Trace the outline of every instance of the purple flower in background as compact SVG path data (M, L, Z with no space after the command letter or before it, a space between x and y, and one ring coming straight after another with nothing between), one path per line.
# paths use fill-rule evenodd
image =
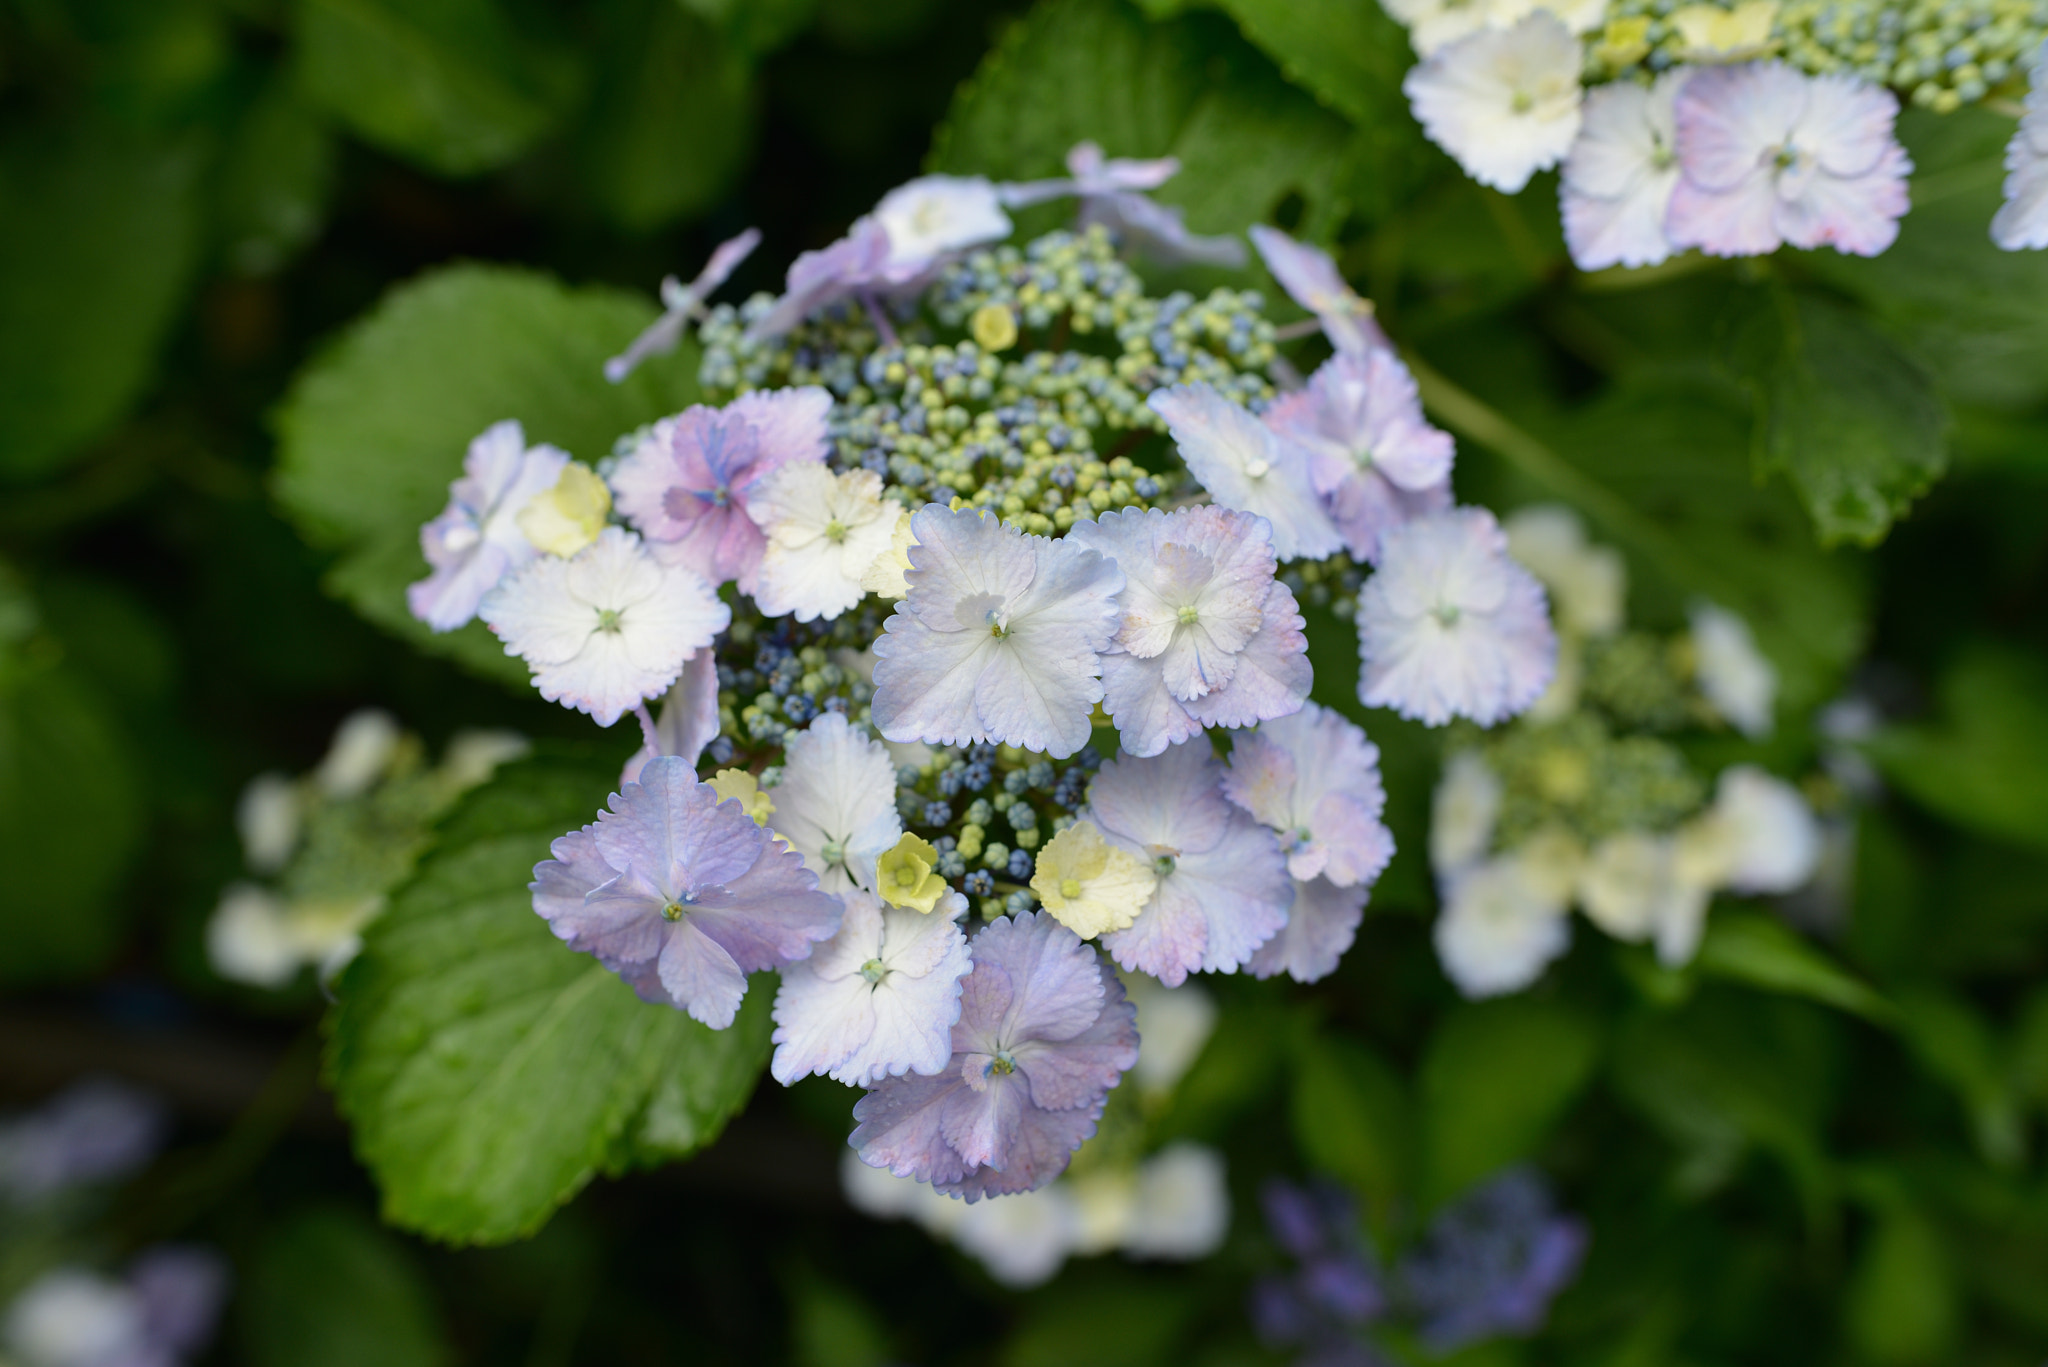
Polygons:
M1280 397L1266 413L1266 422L1309 452L1310 478L1351 554L1377 564L1383 535L1412 519L1451 508L1450 472L1454 455L1453 438L1426 422L1413 377L1394 353L1382 347L1338 354L1316 370L1307 389Z
M158 1152L169 1124L163 1108L153 1097L129 1086L106 1079L88 1079L73 1084L32 1113L0 1128L0 1192L20 1201L40 1199L82 1184L118 1180L144 1167Z
M698 405L658 423L610 477L619 512L641 532L654 556L664 564L688 566L716 586L736 580L741 591L751 595L767 541L747 511L750 487L771 471L792 462L824 461L829 449L827 418L832 402L829 392L815 386L747 393L720 410Z
M1148 863L1157 879L1152 897L1128 928L1104 935L1101 942L1121 967L1148 973L1175 987L1194 971L1229 972L1241 966L1284 926L1292 893L1277 837L1224 799L1220 765L1202 742L1170 748L1155 758L1124 757L1103 766L1093 782L1082 818L1094 822L1110 842Z
M1248 229L1252 242L1275 279L1294 301L1316 316L1332 346L1340 353L1362 353L1391 345L1374 318L1373 305L1353 292L1326 251L1298 242L1276 228L1260 224Z
M1182 210L1158 204L1145 195L1178 173L1180 162L1171 157L1148 160L1107 158L1098 144L1084 141L1071 149L1065 161L1073 179L1039 181L997 187L1004 203L1016 207L1070 195L1080 199L1079 227L1102 226L1116 237L1164 265L1208 264L1234 268L1244 265L1244 245L1231 236L1199 236L1186 230Z
M615 384L622 382L639 363L652 355L671 353L678 344L685 325L704 313L704 302L760 244L762 235L757 228L750 228L718 246L699 275L686 287L674 275L663 279L660 290L664 313L644 331L621 354L606 361L604 371L607 380Z
M746 990L746 974L802 960L840 928L841 901L817 890L817 877L804 868L802 858L754 821L735 800L722 802L681 757L663 756L647 761L638 783L625 785L593 824L552 842L553 859L535 867L533 908L572 949L592 954L649 1001L670 1003L715 1030L730 1026Z
M1681 178L1671 195L1666 228L1673 246L1696 246L1712 256L1764 255L1785 244L1808 249L1829 245L1845 253L1874 256L1892 244L1909 202L1906 180L1913 163L1892 134L1898 103L1890 91L1845 75L1809 76L1778 62L1700 69L1675 96L1676 142Z
M991 922L972 942L973 969L963 981L959 1018L952 1030L952 1059L937 1076L888 1077L855 1105L857 1128L849 1140L864 1162L971 1201L1040 1188L1064 1172L1073 1151L1094 1133L1109 1091L1138 1059L1135 1014L1115 973L1099 961L1093 949L1045 912L1029 912Z
M142 1253L130 1267L127 1283L139 1302L141 1325L149 1341L165 1353L165 1357L149 1361L168 1361L199 1353L211 1338L230 1284L229 1268L220 1256L204 1248L179 1245L161 1245Z
M1267 1182L1260 1195L1270 1237L1296 1266L1286 1273L1264 1276L1253 1286L1250 1308L1254 1330L1267 1347L1304 1349L1296 1367L1368 1366L1383 1361L1358 1335L1386 1313L1387 1297L1378 1268L1362 1238L1354 1206L1340 1187L1320 1179L1304 1187L1275 1178Z
M206 1348L227 1289L228 1271L222 1259L203 1249L161 1245L137 1258L124 1282L80 1267L57 1267L31 1282L7 1309L0 1331L0 1346L28 1367L177 1367Z
M1402 1258L1395 1275L1402 1306L1421 1321L1421 1337L1434 1351L1447 1352L1498 1334L1528 1335L1541 1328L1553 1298L1576 1277L1589 1238L1584 1224L1576 1218L1555 1213L1550 1194L1541 1179L1529 1170L1513 1170L1485 1184L1438 1215L1420 1243Z
M420 530L421 550L434 573L406 589L411 614L437 632L451 631L472 620L483 597L507 575L539 554L515 520L529 500L555 485L570 457L549 445L527 446L521 425L516 420L494 424L471 442L464 459L464 475L450 485L448 507Z
M784 292L769 312L748 326L744 340L757 344L783 336L813 314L883 284L883 271L890 255L890 236L881 223L866 215L852 223L847 236L822 249L799 254L787 272Z

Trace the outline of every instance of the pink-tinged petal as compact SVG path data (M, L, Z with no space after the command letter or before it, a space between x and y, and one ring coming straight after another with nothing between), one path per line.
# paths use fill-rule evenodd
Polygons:
M940 1131L946 1143L970 1166L991 1166L999 1170L1008 1165L1012 1140L1020 1134L1025 1112L1032 1102L1023 1080L1013 1075L984 1075L982 1087L964 1086L952 1092L940 1109Z
M674 1003L699 1022L716 1031L730 1027L746 991L746 975L727 952L689 918L674 924L659 958L660 982Z
M1120 747L1129 755L1144 758L1158 755L1170 745L1178 745L1200 734L1204 727L1167 688L1160 663L1123 654L1102 655L1103 705L1117 728Z
M1841 179L1824 173L1814 176L1801 199L1778 203L1773 226L1788 244L1809 249L1827 245L1849 254L1874 256L1888 248L1897 237L1899 220L1910 208L1906 177L1912 167L1903 150L1894 146L1871 173L1859 179Z
M1675 97L1676 147L1685 184L1703 192L1731 192L1763 176L1765 155L1781 146L1806 112L1809 96L1807 79L1797 71L1777 63L1703 68L1693 75Z
M501 546L480 544L467 554L436 569L428 578L407 586L407 605L413 616L437 632L452 631L472 620L482 599L507 575L512 559ZM423 542L434 529L431 523L422 533Z
M1137 1061L1139 1041L1135 1026L1135 1009L1128 1000L1121 981L1106 966L1091 962L1091 967L1102 979L1101 1007L1095 1020L1083 1031L1054 1045L1032 1040L1017 1046L1013 1052L1019 1072L1028 1080L1032 1104L1047 1110L1068 1110L1097 1103Z
M1354 942L1368 896L1365 886L1339 887L1321 878L1295 885L1295 895L1285 927L1254 954L1247 969L1262 980L1285 973L1299 983L1315 982L1334 971L1341 957Z
M972 1203L989 1196L1012 1195L1041 1188L1063 1174L1075 1149L1093 1135L1104 1104L1100 1101L1089 1107L1055 1112L1031 1107L1022 1113L1017 1129L1009 1137L1005 1164L1001 1169L986 1165L969 1169L956 1179L933 1181L934 1189Z
M1833 177L1855 180L1879 172L1879 163L1889 158L1894 147L1893 129L1899 105L1893 92L1845 74L1826 74L1806 77L1807 104L1794 129L1797 145L1812 149L1822 169Z
M1290 590L1276 581L1270 589L1262 627L1236 658L1237 668L1227 686L1185 704L1190 715L1205 725L1232 729L1291 714L1299 709L1313 686L1313 669L1306 654L1305 619L1301 618Z
M1224 838L1232 812L1221 791L1221 768L1206 745L1177 746L1151 758L1122 757L1103 766L1090 786L1088 815L1109 835L1149 860L1156 853L1191 854L1211 850Z
M996 920L975 939L976 977L985 965L1000 966L1015 990L1001 1011L995 1035L1000 1046L1009 1047L1026 1040L1058 1042L1074 1038L1096 1021L1103 1009L1105 991L1095 950L1045 912Z
M951 1096L966 1090L956 1072L949 1070L934 1076L912 1075L893 1079L866 1094L853 1107L858 1125L848 1141L868 1166L887 1169L895 1175L938 1185L960 1181L970 1167L947 1142L941 1128L943 1111Z
M1295 757L1270 732L1258 731L1236 738L1221 783L1223 793L1231 802L1267 826L1284 830L1296 824L1293 812L1293 797L1297 776Z
M1318 871L1341 888L1372 883L1390 861L1394 850L1392 837L1373 806L1350 793L1328 791L1315 805L1311 826L1316 842L1327 855Z
M1198 900L1180 896L1161 898L1156 893L1154 902L1128 928L1102 936L1103 947L1123 969L1148 973L1169 987L1179 986L1201 963L1207 951L1208 921Z
M1769 179L1761 174L1725 192L1705 190L1683 179L1674 187L1667 211L1666 232L1674 247L1696 247L1710 255L1726 257L1761 255L1775 250L1780 241L1775 221L1778 199Z

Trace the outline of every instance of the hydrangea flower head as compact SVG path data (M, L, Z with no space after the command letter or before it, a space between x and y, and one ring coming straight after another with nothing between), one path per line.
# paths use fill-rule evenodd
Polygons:
M1059 832L1039 852L1031 884L1048 912L1084 940L1128 927L1152 897L1157 881L1147 862L1105 840L1099 828L1089 821L1079 821Z
M885 283L900 287L920 280L949 255L1008 237L1013 229L995 185L982 176L926 175L891 190L877 205L872 216L886 234L889 247L880 272Z
M1093 705L1103 698L1100 657L1117 629L1116 597L1126 582L1116 563L1075 542L1030 536L970 510L951 511L931 504L914 515L909 588L877 640L872 715L881 734L890 741L965 744L984 741L1013 744L1064 759L1088 743Z
M754 597L762 612L769 616L794 615L799 622L838 616L858 603L875 560L891 551L901 505L884 498L881 477L863 468L836 473L823 464L809 461L782 466L765 476L753 489L746 510L767 537Z
M1111 842L1151 865L1157 884L1150 900L1129 928L1111 932L1101 940L1121 967L1146 972L1175 987L1194 971L1228 972L1240 967L1284 926L1293 892L1277 837L1225 800L1221 785L1222 767L1200 743L1174 747L1153 758L1122 757L1102 767L1093 782L1083 819L1093 821Z
M1774 708L1778 679L1776 668L1759 650L1746 621L1737 614L1704 601L1693 606L1690 617L1697 684L1708 703L1742 733L1757 740L1769 736L1774 727Z
M1280 835L1291 877L1302 882L1322 876L1340 888L1372 883L1393 855L1392 836L1380 819L1386 800L1379 773L1379 751L1360 728L1332 710L1310 702L1292 716L1262 722L1255 730L1237 737L1221 785L1226 798Z
M1795 787L1754 765L1734 765L1720 774L1712 807L1678 832L1679 877L1697 885L1727 888L1743 895L1782 894L1795 890L1812 878L1821 858L1821 833L1811 808Z
M38 1200L84 1184L119 1180L147 1165L160 1149L168 1128L166 1111L154 1097L112 1080L90 1078L70 1085L29 1115L0 1127L0 1193L21 1201Z
M641 533L662 563L686 566L716 585L736 580L742 592L753 594L767 541L749 513L749 500L759 480L789 464L823 462L828 450L827 418L833 401L828 391L815 387L749 392L720 410L698 405L656 424L611 475L619 510Z
M1483 859L1490 848L1505 793L1503 782L1477 751L1468 749L1450 755L1432 799L1429 854L1431 867L1442 879Z
M896 774L886 748L855 729L843 715L827 712L785 740L782 780L772 791L776 809L769 824L801 855L826 892L844 892L857 883L870 886L876 859L896 845L903 833L896 802Z
M953 1026L949 1066L939 1074L884 1079L854 1107L859 1126L849 1140L864 1161L972 1201L985 1197L1041 1188L1064 1171L1074 1149L1094 1133L1109 1091L1136 1062L1139 1047L1133 1011L1114 972L1098 961L1093 950L1048 914L1030 912L992 922L973 942L974 965L963 985L960 1020Z
M774 1008L776 1046L770 1072L784 1086L815 1072L849 1085L864 1085L907 1072L934 1074L945 1068L952 1055L951 1031L960 1014L961 981L972 966L968 943L956 920L966 909L966 898L952 892L946 914L930 915L886 905L870 893L855 889L844 894L845 916L836 935L818 945L809 958L784 968Z
M1267 422L1309 452L1311 478L1351 554L1376 564L1384 532L1417 516L1447 510L1452 504L1449 480L1455 447L1450 436L1426 422L1413 376L1390 349L1374 348L1361 352L1341 352L1316 370L1306 389L1281 397L1266 414Z
M587 466L573 461L564 466L554 486L535 495L518 513L515 522L530 544L545 554L570 558L595 541L605 526L612 506L610 491L601 478Z
M649 1001L666 1001L714 1030L730 1026L746 991L747 974L796 962L839 930L841 900L822 892L800 856L780 843L735 802L723 801L680 757L662 756L648 761L638 783L624 785L594 823L553 842L551 859L535 867L533 908L572 949L593 955Z
M502 584L483 601L479 614L505 644L506 653L526 659L541 696L589 714L602 726L611 726L621 714L666 691L679 677L686 661L730 624L730 611L703 580L687 569L659 564L633 534L612 526L574 559L541 558Z
M1586 95L1581 129L1564 162L1560 187L1561 208L1567 244L1577 268L1588 271L1614 266L1642 267L1665 261L1675 251L1665 231L1666 214L1680 175L1676 143L1675 98L1691 73L1684 69L1665 72L1648 88L1625 80L1603 84Z
M1654 941L1660 960L1668 967L1683 966L1697 950L1713 888L1687 876L1686 862L1680 858L1675 837L1642 831L1621 831L1595 844L1578 878L1578 901L1590 920L1611 936L1628 942Z
M1511 194L1520 191L1536 171L1556 165L1570 149L1581 125L1580 45L1563 22L1547 11L1535 11L1506 28L1479 30L1435 51L1407 73L1402 87L1427 135L1454 157L1477 182Z
M1361 353L1388 345L1386 336L1375 321L1373 305L1356 294L1345 281L1330 256L1321 249L1298 242L1277 228L1255 223L1247 232L1272 276L1295 302L1316 316L1332 346L1340 353Z
M1397 1271L1403 1294L1423 1320L1421 1338L1433 1353L1444 1354L1496 1335L1531 1335L1542 1327L1552 1299L1576 1277L1589 1240L1582 1221L1556 1214L1549 1192L1532 1172L1518 1168L1492 1180L1440 1213L1417 1246L1402 1259Z
M1358 695L1369 706L1390 706L1406 717L1439 726L1459 715L1489 726L1528 708L1545 691L1554 671L1557 646L1541 585L1507 555L1505 535L1488 511L1462 508L1409 523L1384 538L1382 566L1360 591L1357 615L1363 664Z
M762 236L759 230L751 227L717 246L699 275L686 287L674 275L663 279L660 291L664 311L661 316L635 339L623 353L606 361L604 371L606 379L615 384L623 382L633 369L650 356L672 352L679 343L683 330L692 319L703 316L704 302L758 246Z
M1207 725L1242 726L1297 710L1313 684L1302 620L1291 592L1274 578L1277 565L1266 522L1253 514L1208 506L1165 511L1124 510L1076 524L1066 538L1116 561L1126 577L1117 636L1101 662L1106 709L1119 729L1123 750L1146 757L1199 734Z
M2003 186L2003 203L1991 222L1991 239L2004 250L2040 249L2048 246L2048 41L2037 49L2029 65L2029 86L2022 116L2005 152L2004 163L2008 173Z
M452 631L472 620L483 597L508 574L533 559L537 552L517 523L518 515L533 497L553 486L570 457L548 444L527 447L522 427L516 420L496 423L471 442L464 460L464 475L451 485L448 508L421 529L421 548L433 574L407 587L407 602L413 615L436 631Z
M1841 74L1810 76L1780 62L1701 69L1687 80L1675 99L1676 143L1682 177L1672 194L1665 228L1674 246L1694 246L1717 257L1764 254L1786 244L1807 249L1828 245L1846 253L1873 256L1891 245L1908 204L1909 157L1892 135L1898 100L1887 90Z
M1164 419L1188 469L1219 506L1254 513L1267 520L1274 549L1281 559L1322 559L1342 548L1342 538L1313 487L1307 451L1204 382L1154 391L1146 403Z

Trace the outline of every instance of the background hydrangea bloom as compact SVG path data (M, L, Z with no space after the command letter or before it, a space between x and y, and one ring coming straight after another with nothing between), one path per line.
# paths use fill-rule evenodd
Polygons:
M1523 857L1499 856L1463 871L1450 880L1444 905L1432 935L1439 959L1447 975L1466 997L1478 998L1499 995L1527 987L1570 946L1570 926L1563 900Z
M1361 353L1340 353L1316 370L1307 388L1276 400L1265 421L1309 452L1311 480L1352 555L1376 564L1383 533L1415 517L1448 509L1453 505L1449 481L1454 452L1452 437L1426 422L1413 377L1391 349L1373 348Z
M526 659L542 697L590 714L599 725L611 726L621 714L670 688L693 652L705 648L730 623L730 611L693 572L657 564L633 534L612 526L574 560L539 559L491 592L479 614L505 644L506 653Z
M896 772L886 748L851 726L843 715L826 713L786 741L781 782L771 791L776 808L768 824L801 855L827 892L843 892L857 884L870 884L875 860L904 834L896 803Z
M2037 49L2028 69L2029 85L2022 116L2005 150L2004 163L2008 173L2003 185L2003 203L1991 222L1992 241L2005 250L2037 249L2048 247L2048 41Z
M963 983L960 1018L953 1028L950 1065L938 1075L886 1078L856 1104L852 1144L866 1164L923 1181L968 1201L1040 1188L1065 1170L1073 1150L1094 1133L1109 1091L1138 1058L1134 1013L1114 972L1097 960L1094 950L1047 914L1029 912L992 922L973 941L974 967Z
M1690 620L1697 684L1709 704L1740 732L1753 738L1767 738L1774 728L1778 670L1758 648L1747 622L1740 615L1703 601L1692 606Z
M676 276L664 277L659 290L664 312L620 354L605 361L604 376L614 384L621 383L645 358L674 351L685 327L693 319L703 316L705 300L718 289L763 240L759 229L750 227L716 247L700 273L685 287Z
M520 422L498 422L472 441L464 460L464 476L450 485L450 502L444 512L420 530L421 550L434 573L408 587L406 600L413 615L436 631L451 631L472 620L483 597L508 573L529 561L538 553L518 526L517 516L532 498L553 486L570 457L545 443L528 448Z
M888 252L880 271L884 282L897 287L917 282L948 255L1009 236L1012 228L994 184L982 176L929 175L912 180L890 191L877 205L872 215L888 236Z
M1146 757L1197 735L1208 725L1236 726L1290 713L1300 707L1314 680L1301 619L1291 592L1274 578L1277 563L1263 519L1210 506L1165 512L1129 510L1077 524L1068 538L1115 561L1126 575L1114 645L1101 658L1106 709L1118 725L1121 747L1130 754Z
M1181 209L1157 204L1143 192L1158 188L1177 173L1181 165L1176 157L1142 160L1106 157L1098 143L1083 141L1069 150L1066 161L1072 179L1039 181L997 187L1005 205L1022 206L1069 195L1080 199L1079 228L1101 225L1113 235L1162 265L1207 264L1231 268L1243 265L1245 255L1242 243L1233 237L1203 237L1186 230Z
M1437 1215L1418 1246L1405 1255L1395 1271L1403 1297L1422 1320L1422 1339L1436 1353L1447 1353L1499 1333L1527 1335L1541 1327L1553 1298L1575 1277L1589 1241L1583 1222L1556 1214L1549 1192L1531 1171L1517 1169L1492 1180Z
M1618 265L1636 267L1659 263L1674 254L1664 226L1671 197L1680 177L1676 145L1675 99L1690 70L1664 72L1648 88L1627 81L1605 84L1586 95L1581 129L1565 160L1559 187L1565 236L1575 265L1587 271Z
M1219 506L1255 513L1268 522L1275 551L1282 559L1322 559L1342 548L1342 538L1314 489L1306 451L1206 384L1198 383L1153 392L1146 403L1164 419L1188 469Z
M535 866L534 909L571 948L594 956L650 1001L666 1001L715 1030L730 1026L746 990L746 974L799 961L838 930L842 912L840 899L818 891L818 878L735 802L724 802L679 758L664 756L648 761L639 783L625 785L593 824L553 841L552 859Z
M784 292L769 311L747 326L747 341L758 344L781 337L809 317L859 292L876 288L883 283L883 272L892 250L889 232L873 216L863 216L850 225L846 236L823 249L798 254L786 273Z
M1676 141L1682 178L1672 193L1666 225L1672 244L1722 256L1762 254L1787 244L1808 249L1829 245L1849 254L1874 255L1891 245L1908 204L1906 180L1913 163L1892 135L1898 102L1891 92L1844 75L1808 76L1784 64L1771 62L1702 69L1689 78L1675 99Z
M1402 87L1426 133L1480 183L1511 194L1520 191L1536 171L1556 165L1570 150L1581 124L1579 75L1583 59L1579 44L1557 16L1537 10L1507 28L1478 30L1439 49L1407 73Z
M1557 645L1541 584L1507 555L1505 535L1488 511L1463 508L1408 523L1384 539L1382 566L1360 593L1357 616L1362 662L1358 696L1369 706L1385 706L1432 726L1460 715L1488 726L1526 709L1545 691L1554 671Z
M1175 987L1194 971L1228 972L1241 966L1284 925L1292 892L1277 838L1223 798L1222 767L1201 744L1174 747L1154 758L1125 757L1103 766L1091 786L1086 814L1114 844L1151 863L1158 881L1151 900L1129 928L1104 936L1103 944L1121 967L1146 972Z
M642 533L656 557L666 564L686 566L716 585L736 580L742 592L753 594L766 539L747 510L753 485L775 469L793 463L823 461L828 451L827 418L833 399L824 388L807 387L745 394L721 410L698 405L657 424L611 475L619 512Z
M1114 562L1072 541L1032 537L969 510L949 511L933 505L914 514L909 589L877 639L873 717L882 735L890 741L965 744L993 739L1065 758L1088 743L1093 705L1103 698L1099 655L1114 634L1123 575Z
M947 905L929 914L885 905L870 893L853 888L842 895L846 913L835 936L820 943L809 957L784 968L774 1008L776 1048L769 1071L784 1086L809 1073L825 1074L847 1085L868 1085L884 1077L907 1073L936 1074L952 1056L951 1031L960 1014L960 982L972 965L968 942L956 919L966 912L966 898L953 892Z
M1271 274L1294 301L1315 315L1332 346L1340 353L1360 353L1390 344L1375 320L1373 305L1357 295L1343 278L1329 254L1316 247L1301 243L1278 229L1262 224L1253 224L1247 232Z

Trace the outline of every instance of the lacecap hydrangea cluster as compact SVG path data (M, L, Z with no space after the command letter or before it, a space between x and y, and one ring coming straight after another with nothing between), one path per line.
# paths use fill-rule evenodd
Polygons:
M1719 257L1760 256L1786 246L1875 256L1891 245L1909 205L1910 158L1893 133L1901 97L1941 112L2025 91L2025 112L2006 152L2005 203L1990 225L1992 239L2007 251L2048 246L2048 110L2042 103L2048 7L2035 0L1736 0L1381 0L1406 27L1420 59L1403 86L1424 131L1481 184L1518 193L1538 170L1561 167L1560 198L1567 245L1580 269L1651 266L1691 249Z
M613 378L697 328L706 401L631 434L592 468L502 422L475 439L446 510L421 533L431 574L411 588L412 611L440 630L480 617L528 667L539 692L608 726L632 716L644 739L608 806L535 869L534 908L572 949L594 955L640 992L719 1030L731 1025L753 972L780 970L771 1073L784 1084L814 1073L866 1088L851 1141L862 1162L970 1201L1045 1187L1098 1127L1111 1091L1140 1058L1127 974L1175 987L1201 971L1313 980L1333 971L1392 852L1375 747L1352 721L1313 703L1303 618L1283 566L1342 563L1359 632L1363 701L1433 723L1496 724L1534 703L1550 683L1557 649L1544 594L1489 513L1451 499L1452 440L1425 421L1412 379L1326 255L1261 226L1251 238L1284 288L1320 320L1334 354L1305 384L1278 360L1259 296L1243 289L1153 297L1122 254L1241 265L1241 242L1196 236L1147 196L1174 164L1112 160L1084 143L1062 180L1013 185L934 175L898 188L832 246L797 258L781 295L711 308L704 302L756 240L729 242L694 283L665 282L663 318L609 367ZM1077 226L1015 247L1008 208L1063 196L1080 202Z

